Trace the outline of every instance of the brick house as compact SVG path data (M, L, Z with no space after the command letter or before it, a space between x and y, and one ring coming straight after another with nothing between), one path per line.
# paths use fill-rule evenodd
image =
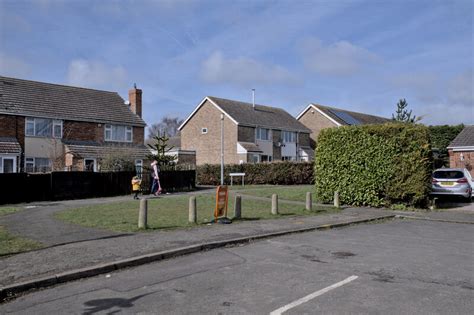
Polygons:
M330 107L311 103L295 118L312 131L311 136L311 147L315 149L317 138L322 129L350 125L373 124L382 124L391 121L390 119L372 115L349 111L332 107Z
M118 93L4 77L0 76L0 173L9 172L30 172L60 170L83 170L98 171L101 167L101 161L106 157L119 156L134 160L137 166L143 165L143 160L148 152L144 144L144 129L146 125L141 117L142 111L141 90L134 88L129 91L129 101L124 101Z
M221 160L221 121L223 125L224 137L223 141L224 151L224 163L229 164L266 162L282 160L300 161L313 159L314 152L310 147L310 130L303 125L287 112L279 108L265 106L208 96L204 98L179 128L181 136L181 150L196 151L196 164L219 164Z
M474 126L465 126L464 128L449 145L447 148L448 149L450 165L451 168L466 168L471 174L474 178Z

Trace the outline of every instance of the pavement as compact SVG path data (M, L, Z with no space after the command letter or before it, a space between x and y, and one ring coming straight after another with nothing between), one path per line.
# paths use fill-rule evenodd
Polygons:
M331 228L391 218L400 215L421 219L465 222L474 225L474 212L468 211L452 212L449 217L442 212L398 212L381 209L367 208L347 208L337 214L297 217L250 221L239 221L229 225L213 224L184 229L156 231L145 233L117 233L96 229L80 227L55 220L52 216L55 212L74 207L129 199L130 195L120 197L41 203L22 205L28 209L0 218L0 224L6 227L10 232L43 242L47 247L42 249L0 258L0 301L8 296L30 290L97 275L128 267L225 246L249 243L256 240L294 233Z

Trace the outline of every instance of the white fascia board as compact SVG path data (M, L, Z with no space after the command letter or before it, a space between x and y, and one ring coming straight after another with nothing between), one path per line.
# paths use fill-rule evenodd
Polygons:
M312 107L313 108L316 110L321 114L332 122L338 127L342 126L342 124L341 124L329 116L313 104L310 104Z
M301 113L297 115L296 119L299 120L301 116L303 116L310 107L311 109L312 104L309 104Z
M208 101L217 108L220 112L224 114L233 122L237 125L238 125L237 121L234 119L220 107L208 97L205 97L194 110L178 128L178 130L180 130L181 132L182 129L187 123L194 115L203 105L206 101Z
M244 154L248 153L248 152L238 141L237 144L237 153L240 154Z
M454 151L452 152L467 151L474 151L474 146L460 146L458 147L447 147L447 149L451 149Z
M296 119L299 120L300 117L304 115L307 111L308 110L311 108L317 111L322 115L332 122L338 127L342 126L343 125L339 123L325 113L313 104L311 103L298 115Z

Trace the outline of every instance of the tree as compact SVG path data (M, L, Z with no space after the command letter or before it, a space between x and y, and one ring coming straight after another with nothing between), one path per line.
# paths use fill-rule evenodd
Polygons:
M172 117L166 116L162 118L162 120L158 123L152 124L148 129L148 138L151 139L155 137L156 136L163 135L165 134L171 137L176 136L178 132L178 127L182 124L183 120L177 117Z
M422 118L417 118L414 114L412 118L412 110L408 111L408 109L406 109L408 105L407 101L404 99L400 99L397 105L396 115L392 114L392 120L399 122L414 123Z
M153 153L149 154L148 157L151 160L156 160L159 166L164 166L173 164L176 159L176 155L165 154L173 149L173 147L169 147L167 143L169 139L165 133L161 137L159 132L158 134L151 138L156 142L153 144L148 144L149 148L153 150Z

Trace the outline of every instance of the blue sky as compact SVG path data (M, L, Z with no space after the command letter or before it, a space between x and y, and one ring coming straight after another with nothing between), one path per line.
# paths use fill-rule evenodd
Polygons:
M115 91L126 99L134 83L143 90L144 119L150 125L165 116L186 117L206 95L251 102L251 89L256 88L256 103L282 107L295 116L311 102L388 117L393 113L400 98L406 98L410 108L426 124L474 124L474 28L473 24L474 0L374 0L368 1L346 0L288 0L280 1L258 0L250 1L212 0L114 1L0 0L0 74L25 79Z

